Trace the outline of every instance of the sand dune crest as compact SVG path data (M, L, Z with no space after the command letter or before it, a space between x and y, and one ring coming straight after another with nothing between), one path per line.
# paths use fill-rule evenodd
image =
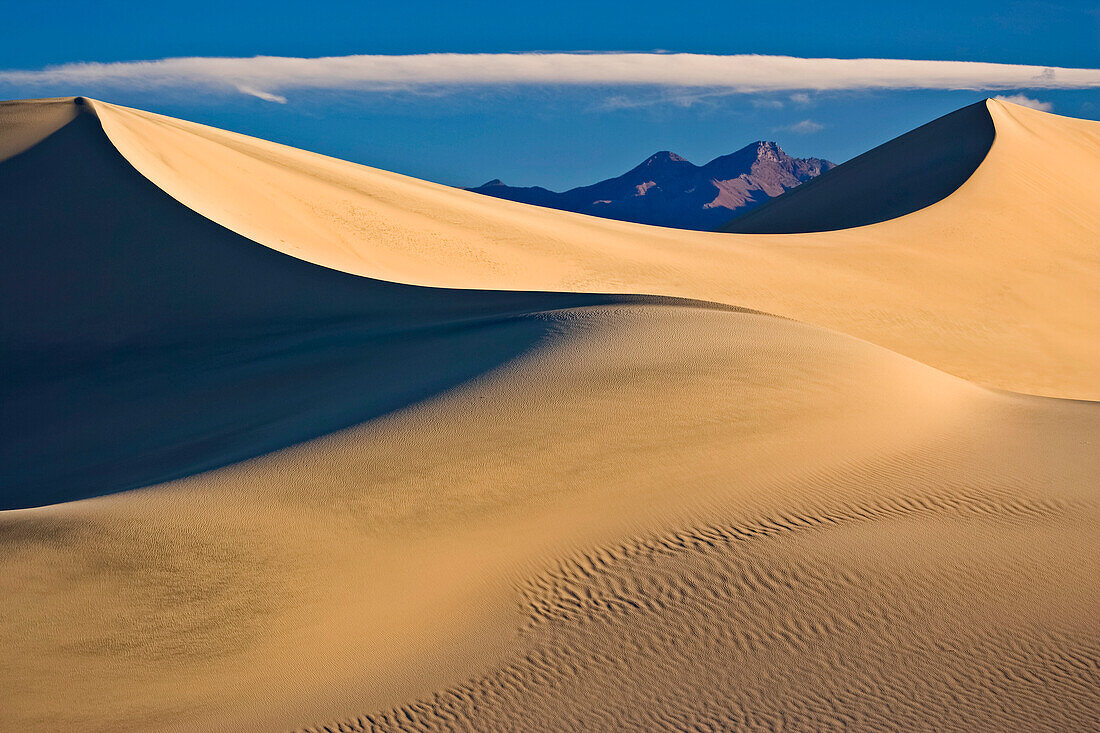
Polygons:
M1098 404L990 389L1083 397L1098 394L1096 362L1099 126L992 102L953 119L988 118L997 134L982 162L953 193L924 208L867 227L801 235L702 234L623 224L504 202L104 102L51 101L0 105L0 216L9 266L0 272L4 384L0 541L0 688L7 693L0 730L271 730L1085 730L1100 720L1100 628Z
M989 99L925 127L916 140L927 146L892 145L877 159L893 170L906 170L922 161L939 160L946 170L926 166L920 180L927 186L941 173L948 187L914 192L934 199L952 187L959 190L928 207L871 226L807 235L729 235L679 231L605 220L498 200L178 120L96 102L108 138L141 173L186 206L258 243L328 267L386 280L445 287L659 294L718 302L785 316L859 337L978 383L1026 393L1093 399L1100 397L1100 340L1093 338L1100 309L1095 233L1100 227L1100 193L1093 184L1100 171L1100 123L1065 118ZM955 145L927 137L938 131L967 141L962 162L954 162ZM997 135L979 167L966 179L968 167L987 145L990 119ZM875 202L857 198L844 210L858 218L867 206L878 216ZM828 199L825 179L815 189Z

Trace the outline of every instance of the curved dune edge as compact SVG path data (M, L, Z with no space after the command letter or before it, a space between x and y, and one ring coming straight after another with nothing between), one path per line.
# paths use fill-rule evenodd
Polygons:
M957 191L974 173L985 159L995 140L995 127L986 102L979 102L951 113L891 140L756 208L720 227L719 231L744 234L811 233L854 228L899 218L937 203Z
M672 305L667 298L589 294L454 291L393 284L334 271L264 248L182 206L135 171L103 135L97 119L86 108L32 148L0 165L0 221L4 222L7 267L0 271L0 340L3 344L4 418L0 426L0 509L26 508L127 490L186 476L259 455L369 420L448 390L519 357L552 336L564 314L595 306L645 304L651 308Z
M1 515L0 605L13 730L68 726L88 730L284 729L371 713L387 729L433 729L456 716L461 727L545 729L651 727L666 717L732 723L738 714L795 716L813 729L833 719L806 695L835 691L843 715L879 724L901 710L915 728L954 723L972 728L1066 729L1100 702L1086 679L1095 643L1092 610L1100 592L1090 557L1099 516L1094 486L1100 469L1088 441L1100 431L1095 405L992 393L861 341L762 315L638 304L562 313L557 337L480 379L385 418L283 451L146 491ZM909 692L916 657L931 672L921 696ZM973 679L950 699L936 679ZM858 703L851 696L868 684L880 691ZM63 708L52 690L67 689Z
M284 256L200 215L135 173L85 116L0 167L23 182L19 195L72 203L39 221L12 198L16 264L35 263L5 281L5 342L17 333L30 354L35 333L109 356L141 343L140 360L170 385L119 393L118 405L173 392L172 418L270 401L288 411L338 404L430 367L445 371L518 329L522 336L459 379L344 431L146 490L0 514L0 687L9 693L0 729L114 731L519 729L548 731L689 728L1072 730L1090 727L1100 706L1095 674L1100 655L1094 608L1100 603L1098 405L992 391L861 339L771 315L652 298L563 293L443 291L358 278ZM796 275L809 281L847 274L849 316L792 293L816 317L886 328L894 301L883 300L907 257L974 274L992 253L1017 266L1012 243L973 252L914 241L890 254L793 236L773 254L756 239L713 235L735 243L747 277L774 277L745 290L774 297L776 263L817 263ZM431 249L433 227L451 237L488 220L518 253L542 216L525 207L431 210L456 195L448 189L373 171L378 187L354 201L356 212L390 194L367 242L396 270L410 265L396 244L423 253L455 257L475 275L484 266L467 250ZM1035 296L1031 279L985 262L1007 305L918 280L929 306L897 326L953 334L946 311L963 321ZM663 246L628 225L620 239L588 237L603 223L566 215L558 247L610 263L609 243L621 242L619 270L591 271L592 284L633 274L630 245L651 253L636 269L647 272ZM1074 238L1050 245L1031 266L1066 284L1068 302L1086 307L1093 254ZM168 172L209 165L211 183L253 164L188 139L153 148ZM709 236L680 242L684 264L655 272L672 282L739 280L726 268L704 275L694 250ZM1055 332L1043 348L1060 355L1083 311L1044 311L1011 332L1042 321ZM979 214L989 172L985 165L955 196L904 219L921 220L971 191ZM194 366L228 381L217 400L180 384ZM348 180L309 171L321 206L348 195ZM389 376L365 385L334 381L334 363ZM278 379L242 380L228 354L271 370ZM67 411L109 426L117 414L73 401ZM69 459L59 435L40 432L45 460ZM77 371L135 385L129 375L91 361ZM950 344L994 344L976 320ZM1094 222L1071 201L1068 234ZM97 284L112 276L127 284L108 302ZM301 333L344 345L332 353L302 343ZM293 363L298 354L334 353L331 363ZM1015 138L1047 129L1025 114ZM506 257L486 279L518 277ZM102 218L122 202L126 230ZM385 324L413 353L378 339ZM1039 368L1033 340L1016 360ZM69 365L71 356L46 341L36 345ZM262 190L293 216L295 200ZM131 129L152 140L161 132L139 121ZM398 188L422 208L403 214ZM20 170L64 172L24 180ZM321 255L330 239L303 241ZM90 394L79 381L62 395ZM335 396L309 391L331 381ZM183 343L149 336L184 333Z
M990 100L987 104L997 135L982 165L952 195L928 207L893 220L854 229L802 235L731 235L678 231L610 221L494 199L187 122L96 102L106 135L139 172L188 207L260 244L330 268L390 281L443 287L657 294L724 303L780 315L856 336L980 384L1026 393L1086 399L1100 399L1100 350L1092 328L1100 314L1100 274L1094 234L1100 226L1100 193L1092 183L1100 170L1100 125Z

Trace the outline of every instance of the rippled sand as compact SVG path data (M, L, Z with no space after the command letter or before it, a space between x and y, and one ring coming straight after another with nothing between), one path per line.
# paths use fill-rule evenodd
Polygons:
M704 234L633 225L513 204L99 101L63 99L0 104L0 213L9 265L0 275L5 379L0 466L0 689L7 691L0 730L1091 730L1100 718L1100 453L1100 338L1100 125L990 101L931 130L989 151L960 186L932 205L867 227L797 235ZM887 145L866 155L888 175L899 149Z

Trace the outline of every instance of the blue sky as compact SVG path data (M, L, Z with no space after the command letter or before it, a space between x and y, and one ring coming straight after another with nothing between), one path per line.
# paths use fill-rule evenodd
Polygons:
M924 59L1087 69L1100 68L1100 8L1094 2L1029 0L992 2L756 2L508 3L236 2L0 2L0 71L31 70L77 62L121 62L185 57L330 56L449 53L610 52L785 55L806 58ZM843 160L941 114L987 96L1022 94L1062 114L1100 119L1100 88L1052 89L1024 78L1019 87L982 90L842 88L806 91L772 88L748 92L659 84L525 82L326 87L324 83L254 90L275 102L237 91L214 90L194 81L149 86L137 75L113 80L96 77L29 80L0 73L0 96L14 98L78 93L207 123L454 185L475 185L495 176L513 184L565 188L619 173L658 149L671 149L699 163L761 138L778 140L790 153Z

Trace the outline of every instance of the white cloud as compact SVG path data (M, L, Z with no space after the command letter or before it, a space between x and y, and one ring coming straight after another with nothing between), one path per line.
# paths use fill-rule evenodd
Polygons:
M1001 95L994 97L994 99L1027 107L1046 112L1051 112L1054 104L1029 97L1023 94L1015 94L1013 95Z
M803 92L790 95L791 101L797 104L803 105L807 105L811 103L811 98L809 94Z
M811 119L806 119L779 129L799 134L812 134L824 129L824 125Z
M237 88L242 93L253 96L265 101L281 104L286 104L288 99L284 96L275 94L256 89L245 85L238 85Z
M316 58L267 57L235 58L198 57L111 63L73 63L36 70L0 70L0 85L26 90L48 86L78 93L92 87L157 89L197 87L250 94L269 101L284 103L286 91L312 89L393 91L416 88L521 85L652 86L669 88L722 90L726 93L877 89L947 89L998 90L1076 88L1100 88L1100 69L1074 69L974 62L889 59L820 59L780 56L635 53L526 53L522 54L431 54L398 56L368 55Z

